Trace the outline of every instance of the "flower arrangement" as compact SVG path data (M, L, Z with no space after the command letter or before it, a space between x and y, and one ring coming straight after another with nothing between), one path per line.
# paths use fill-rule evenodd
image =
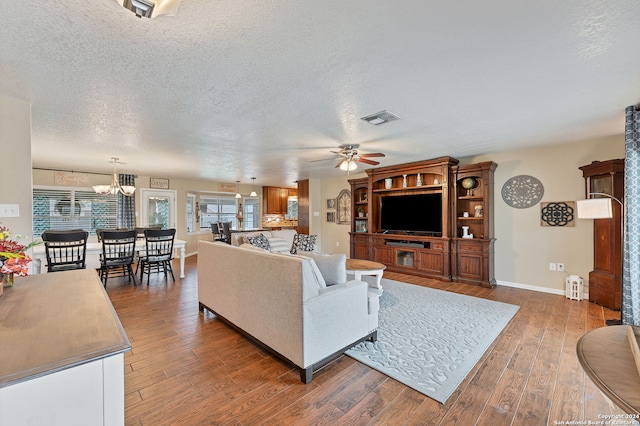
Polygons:
M11 235L8 229L4 226L0 226L0 261L2 265L0 269L0 273L5 274L14 274L18 276L24 276L28 275L28 264L32 259L24 252L28 249L40 243L34 241L27 245L18 244L18 240L22 237L16 234L15 240L11 239Z

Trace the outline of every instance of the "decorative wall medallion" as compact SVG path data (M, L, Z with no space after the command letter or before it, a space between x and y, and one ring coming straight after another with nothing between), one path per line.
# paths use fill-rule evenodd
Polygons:
M521 209L532 207L540 201L544 193L544 188L542 184L537 178L526 175L520 175L511 178L502 186L502 197L505 203L511 207Z
M575 212L575 201L568 201L566 202L547 202L541 203L541 226L574 226Z

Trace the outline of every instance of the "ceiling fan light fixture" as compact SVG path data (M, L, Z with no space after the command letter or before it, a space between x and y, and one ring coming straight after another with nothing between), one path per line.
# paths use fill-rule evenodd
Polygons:
M352 171L356 169L357 169L357 164L355 161L349 160L343 160L339 167L341 170L346 171Z
M384 109L383 111L363 117L361 119L373 125L380 125L392 121L399 120L398 116L391 112Z
M181 0L116 0L118 4L122 5L125 8L135 13L137 17L154 18L161 15L175 16Z

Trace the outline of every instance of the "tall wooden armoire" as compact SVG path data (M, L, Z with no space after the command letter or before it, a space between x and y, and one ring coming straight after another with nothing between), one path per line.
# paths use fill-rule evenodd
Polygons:
M613 310L620 310L621 300L623 228L622 230L623 207L619 202L612 200L612 209L613 217L609 219L594 219L594 270L589 273L589 300ZM605 161L595 161L579 168L583 173L585 180L587 198L607 197L599 194L607 194L624 203L624 158Z

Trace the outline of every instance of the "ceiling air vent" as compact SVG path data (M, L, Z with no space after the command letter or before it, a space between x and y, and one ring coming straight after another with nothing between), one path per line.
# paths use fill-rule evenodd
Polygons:
M398 120L399 118L398 116L388 111L384 110L383 111L370 115L361 118L361 119L370 123L374 125L379 125L391 121Z

